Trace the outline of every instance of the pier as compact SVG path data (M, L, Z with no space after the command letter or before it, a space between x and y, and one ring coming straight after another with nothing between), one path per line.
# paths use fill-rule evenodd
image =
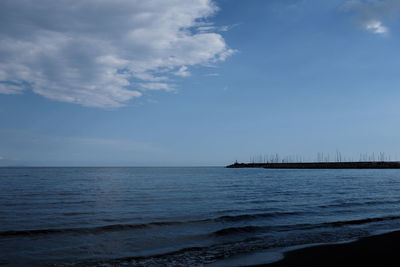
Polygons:
M400 161L367 161L365 162L305 162L283 163L240 163L236 162L233 164L226 166L228 168L256 168L279 169L400 169Z

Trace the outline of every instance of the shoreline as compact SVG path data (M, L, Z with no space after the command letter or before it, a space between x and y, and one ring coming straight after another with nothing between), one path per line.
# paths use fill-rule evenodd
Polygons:
M290 250L283 253L283 257L280 260L263 264L249 265L253 267L276 267L299 266L398 266L400 261L399 256L400 230L364 237L357 240L344 243L313 245L302 248Z

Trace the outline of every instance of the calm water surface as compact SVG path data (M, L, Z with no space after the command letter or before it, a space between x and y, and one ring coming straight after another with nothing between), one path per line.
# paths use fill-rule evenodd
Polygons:
M145 265L194 266L212 263L217 264L234 257L298 245L344 241L370 235L378 231L400 229L400 170L284 170L205 168L0 168L0 265L38 265L71 266L95 265Z

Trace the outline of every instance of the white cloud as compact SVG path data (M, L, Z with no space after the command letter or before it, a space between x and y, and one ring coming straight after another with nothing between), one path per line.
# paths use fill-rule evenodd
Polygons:
M140 83L139 86L141 89L146 90L152 90L152 91L156 90L173 91L174 89L171 85L166 83L151 82L149 83Z
M225 32L229 30L236 25L230 26L215 26L207 24L201 26L199 26L198 29L199 32L203 32L203 33L207 32L211 32L215 31L220 32Z
M392 18L397 15L400 9L400 1L396 0L371 0L367 1L353 0L348 0L342 7L344 11L349 12L354 12L356 20L362 28L368 32L376 34L385 34L389 32L389 28L383 24L384 21Z
M21 85L17 85L4 83L0 83L0 93L3 94L18 94L22 93L23 89L23 86Z
M220 76L219 73L208 73L210 74L205 74L205 76L210 77L216 77Z
M186 66L182 66L178 71L174 73L174 74L178 76L185 77L190 76L190 72L189 72L187 67Z
M217 29L207 19L216 13L218 9L212 0L101 0L27 0L23 1L3 0L0 3L0 93L11 94L20 93L29 87L36 93L55 100L76 103L86 106L103 107L119 107L132 98L140 97L144 89L170 91L172 87L169 83L170 75L189 76L189 67L196 65L207 65L224 60L236 51L229 48L220 34L212 31ZM200 27L210 27L206 31Z
M366 30L367 30L373 33L378 34L383 34L388 32L388 31L387 27L383 26L381 22L376 20L374 20L367 22L365 25Z

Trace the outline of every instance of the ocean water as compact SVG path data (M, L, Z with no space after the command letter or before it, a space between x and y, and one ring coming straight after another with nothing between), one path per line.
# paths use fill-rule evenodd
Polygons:
M188 266L241 264L240 258L275 251L294 246L347 241L374 234L378 231L388 231L400 228L400 170L288 170L203 168L0 168L0 265L61 266L116 266L120 265L145 266Z

